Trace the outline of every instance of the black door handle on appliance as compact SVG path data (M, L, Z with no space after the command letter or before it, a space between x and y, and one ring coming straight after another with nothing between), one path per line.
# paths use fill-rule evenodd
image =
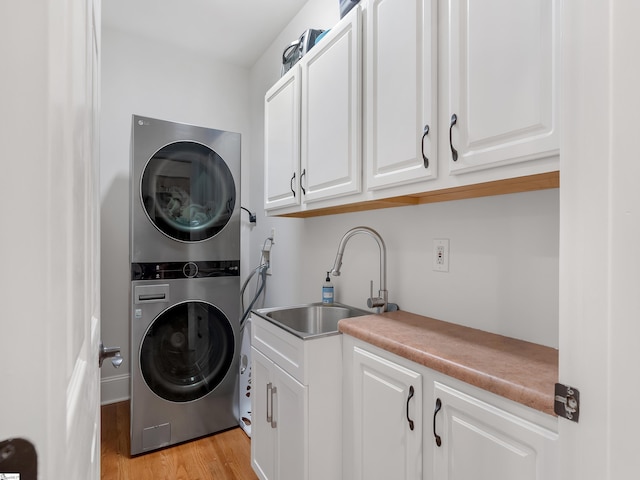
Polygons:
M413 420L410 419L409 414L409 403L412 398L414 395L414 387L410 386L409 390L409 394L407 400L406 412L407 422L408 420L410 430L414 430L414 424Z
M290 181L290 188L292 192L294 197L296 196L296 193L293 187L293 183L295 179L296 175L295 171Z
M441 400L437 397L436 404L436 405L433 418L433 432L437 446L440 447L442 443L441 437L436 433L436 417L438 413L441 409L442 408L442 404Z
M424 140L427 135L428 135L430 129L429 125L425 125L421 142L421 150L424 164L424 168L428 168L429 166L429 161L424 152Z
M302 174L301 172L300 183L300 187L302 191L303 194L306 195L306 191L304 187L303 186L303 177L304 177L306 173L306 169L303 169Z
M456 126L457 120L457 115L454 113L451 117L450 129L449 136L451 152L452 152L452 157L453 161L457 161L458 157L458 153L456 149L454 147L452 141L452 129L455 124Z

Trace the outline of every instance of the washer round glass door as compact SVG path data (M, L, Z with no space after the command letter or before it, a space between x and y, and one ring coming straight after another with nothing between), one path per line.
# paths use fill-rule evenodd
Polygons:
M231 366L235 349L235 338L230 322L220 310L211 304L200 301L189 301L172 306L160 314L149 327L143 340L140 353L140 363L142 375L150 389L160 397L173 402L189 402L203 397L213 390L221 383Z
M157 151L146 164L141 176L140 193L143 207L150 221L164 234L179 241L194 242L205 240L214 236L222 230L229 221L233 212L236 200L236 191L233 176L224 160L214 151L205 145L189 141L180 141L168 145Z

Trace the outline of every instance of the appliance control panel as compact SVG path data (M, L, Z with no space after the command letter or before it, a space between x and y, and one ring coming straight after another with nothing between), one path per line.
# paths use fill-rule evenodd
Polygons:
M131 264L131 280L158 280L173 279L196 278L205 278L227 276L239 276L239 270L240 264L239 260L226 260L222 261L201 261L179 262L145 263L135 263Z

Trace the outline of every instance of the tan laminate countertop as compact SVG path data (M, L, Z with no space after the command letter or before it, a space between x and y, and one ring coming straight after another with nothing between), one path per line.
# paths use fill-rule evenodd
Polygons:
M552 348L442 321L402 311L344 319L339 322L340 331L432 369L548 414L554 415L554 386L558 378L558 351Z

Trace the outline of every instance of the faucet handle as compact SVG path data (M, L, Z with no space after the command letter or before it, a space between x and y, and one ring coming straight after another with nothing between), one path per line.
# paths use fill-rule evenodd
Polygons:
M384 306L385 305L383 299L379 297L372 297L367 299L367 304L368 308L379 308Z
M373 280L371 280L370 283L370 296L367 300L367 304L368 308L379 308L384 306L385 304L384 299L378 296L379 297L374 297L373 294Z

